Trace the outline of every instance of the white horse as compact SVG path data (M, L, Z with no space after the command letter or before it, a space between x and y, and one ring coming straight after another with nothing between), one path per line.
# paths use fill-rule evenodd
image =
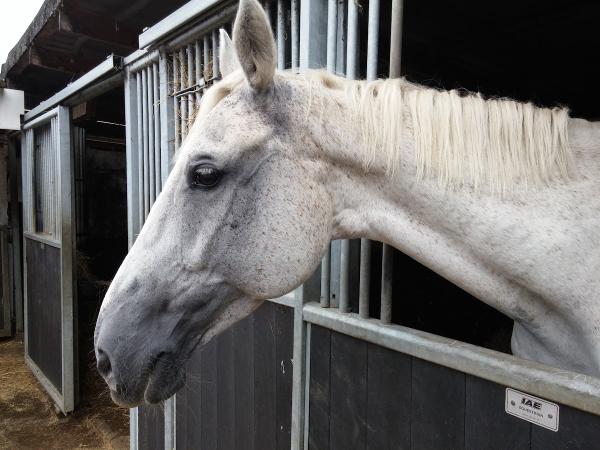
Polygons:
M234 28L233 47L223 34L221 57L224 79L206 92L194 127L178 153L173 169L141 232L107 292L96 327L95 339L98 367L110 387L114 400L127 405L159 401L172 395L184 382L184 364L193 349L255 309L263 300L283 295L301 284L316 269L331 239L364 237L388 243L515 320L511 349L518 356L589 374L600 376L600 127L586 121L569 119L563 110L540 109L506 100L486 101L477 96L434 91L399 80L356 83L317 71L298 74L276 71L275 43L265 14L256 0L241 0Z

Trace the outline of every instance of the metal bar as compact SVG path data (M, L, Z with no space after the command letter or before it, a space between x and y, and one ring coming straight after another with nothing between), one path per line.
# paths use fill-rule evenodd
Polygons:
M197 25L184 32L179 34L170 41L165 44L164 48L168 51L172 51L195 40L210 31L230 22L234 18L237 11L237 4L233 3L220 9L214 14L207 18Z
M300 36L299 27L299 0L291 0L291 66L293 71L297 71L299 67L299 34Z
M386 244L383 244L382 255L382 269L381 292L381 305L380 318L383 324L390 324L392 320L392 287L393 265L393 253L394 249L390 246Z
M180 137L181 139L180 106L180 100L176 99L174 102L174 107L175 135L175 150L179 149L181 142ZM179 70L178 57L176 52L172 54L173 83L173 92L176 92L180 90L180 81Z
M148 128L148 149L147 153L148 163L148 205L149 203L148 212L153 205L155 198L155 170L154 172L155 163L154 159L155 153L155 135L154 104L155 103L154 96L154 78L152 72L152 67L148 67L144 70L147 74L147 83L148 107L147 111L148 117L147 116Z
M218 35L218 30L214 29L212 32L212 39L213 61L213 78L220 78L219 57L219 53L218 44L219 40Z
M140 231L145 219L144 214L144 201L143 196L144 196L143 147L144 134L143 125L143 100L142 77L141 71L136 74L136 87L137 93L136 97L137 103L136 117L137 125L137 145L135 148L135 152L138 170L137 175L138 186L136 207L138 216L138 221L137 226L132 237L132 244Z
M202 39L203 39L203 76L206 81L212 78L212 74L207 73L210 66L210 50L209 39L208 35L204 35Z
M328 0L328 12L327 35L327 70L332 73L336 73L336 60L337 38L337 16L338 0Z
M331 244L332 243L328 244L326 253L322 260L321 267L321 296L320 303L322 307L327 308L330 306L330 287L331 265Z
M195 82L195 73L194 52L194 48L191 43L187 48L187 59L188 81L188 87L194 86ZM195 97L196 94L190 92L187 97L188 107L188 120L187 127L189 131L193 123L194 118L195 114Z
M164 449L176 449L176 413L175 409L176 405L176 397L175 395L167 399L164 403Z
M111 54L106 60L66 87L46 100L41 103L30 111L24 115L24 121L27 122L48 110L63 102L68 98L88 86L96 83L102 78L122 68L122 58Z
M143 175L143 208L144 214L142 223L145 221L149 213L149 191L148 193L149 186L148 182L149 176L148 169L149 171L148 158L149 137L148 122L148 82L146 68L141 72L142 76L142 137L143 145L142 149Z
M347 59L346 74L347 78L354 79L358 78L358 53L359 49L358 22L358 8L356 0L348 0L348 4L347 51Z
M139 37L139 48L144 48L163 40L168 37L171 33L175 32L194 19L206 12L206 11L222 1L223 0L191 0L156 24L143 32Z
M75 392L74 331L74 305L76 301L76 292L73 288L74 284L75 239L74 210L73 184L74 180L72 175L70 111L68 107L58 106L56 124L58 176L59 205L60 213L61 265L61 332L62 354L62 393L63 401L61 405L63 414L74 410Z
M285 39L285 12L283 0L277 0L277 11L276 30L277 52L277 66L279 70L284 70L286 65L285 56L285 48L286 44Z
M349 312L350 309L349 304L349 293L350 271L350 240L346 239L341 240L340 274L340 289L339 308L340 312L345 313Z
M346 74L346 58L347 50L346 52L347 36L347 8L348 0L339 0L337 7L337 26L336 49L336 62L335 73L341 75Z
M160 98L161 154L161 167L160 171L161 177L161 190L167 180L170 168L170 160L175 150L174 142L177 135L175 128L175 108L178 102L169 95L169 88L170 84L168 67L169 61L168 57L166 53L161 53L161 57L159 61Z
M600 416L600 379L590 376L555 368L531 361L466 343L398 325L381 326L380 322L374 319L363 319L354 314L341 315L334 310L321 308L316 302L304 305L304 320L311 323L396 351L506 386L514 388Z
M56 109L49 111L30 121L23 124L22 129L24 131L34 128L36 128L40 126L50 122L52 118L56 116Z
M367 239L360 239L360 264L359 287L359 314L361 318L369 318L370 291L371 271L371 241Z
M195 78L194 85L199 85L202 78L202 57L200 44L200 40L198 40L194 43L195 55ZM199 107L201 97L200 92L196 92L195 97L195 110Z
M160 51L156 50L149 52L145 50L139 50L133 54L141 51L145 53L143 56L136 60L129 62L130 58L128 56L124 61L124 65L128 68L131 73L137 72L157 62L159 58L159 52Z
M397 78L401 76L401 59L402 37L403 0L392 0L390 43L390 70L389 74L390 78Z
M154 148L154 180L155 178L154 191L155 198L159 195L162 186L161 173L161 166L162 168L161 159L162 154L161 147L161 116L160 112L161 106L159 82L159 70L158 65L156 62L152 67L152 72L154 93L153 97L154 99L153 110L154 132L154 137L155 141Z
M130 409L130 431L129 435L130 443L130 450L139 450L139 435L138 437L139 429L138 425L139 419L139 412L137 407Z
M300 15L300 69L305 70L311 68L321 68L326 65L327 51L326 39L327 21L327 7L325 2L317 0L301 0Z
M367 51L367 80L375 80L377 76L378 48L379 46L379 27L380 5L380 0L369 0L368 32Z
M181 115L180 120L181 140L182 144L188 132L187 127L188 114L187 103L187 97L179 97ZM180 89L187 87L186 58L185 59L184 49L180 49L179 54L180 81Z

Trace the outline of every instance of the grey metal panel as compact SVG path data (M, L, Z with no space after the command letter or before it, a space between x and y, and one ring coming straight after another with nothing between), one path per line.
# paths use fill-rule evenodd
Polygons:
M136 236L141 226L138 209L140 192L139 191L139 168L138 137L139 130L138 107L138 83L139 75L133 74L127 69L124 86L125 92L126 146L127 184L128 248L132 246Z

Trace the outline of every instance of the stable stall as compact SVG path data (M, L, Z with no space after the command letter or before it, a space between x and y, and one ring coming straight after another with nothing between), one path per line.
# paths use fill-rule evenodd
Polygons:
M104 291L126 253L125 163L121 58L112 56L81 78L25 114L22 132L23 267L25 329L24 334L26 362L59 409L66 414L76 407L80 392L94 389L91 354L94 323Z
M498 448L582 448L600 440L600 380L517 358L508 354L512 321L394 249L373 241L334 241L315 276L293 294L266 303L259 310L194 353L188 365L188 384L161 408L146 406L131 410L131 448ZM185 138L204 90L218 77L218 27L230 30L237 5L230 2L193 0L140 35L140 50L125 60L127 133L129 244L133 243L168 173L170 158ZM322 68L350 78L400 77L402 41L402 0L370 1L277 0L264 2L277 40L278 69ZM533 424L505 412L516 399L542 403L555 411L546 425ZM418 66L413 60L407 71L418 81L429 81L425 65Z

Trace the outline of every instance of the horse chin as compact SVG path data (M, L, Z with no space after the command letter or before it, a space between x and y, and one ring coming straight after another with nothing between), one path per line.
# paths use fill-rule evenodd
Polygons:
M171 354L161 357L150 375L144 394L144 401L148 404L156 404L169 398L179 390L184 385L186 377L185 370L179 366L178 362L180 359L176 356Z

